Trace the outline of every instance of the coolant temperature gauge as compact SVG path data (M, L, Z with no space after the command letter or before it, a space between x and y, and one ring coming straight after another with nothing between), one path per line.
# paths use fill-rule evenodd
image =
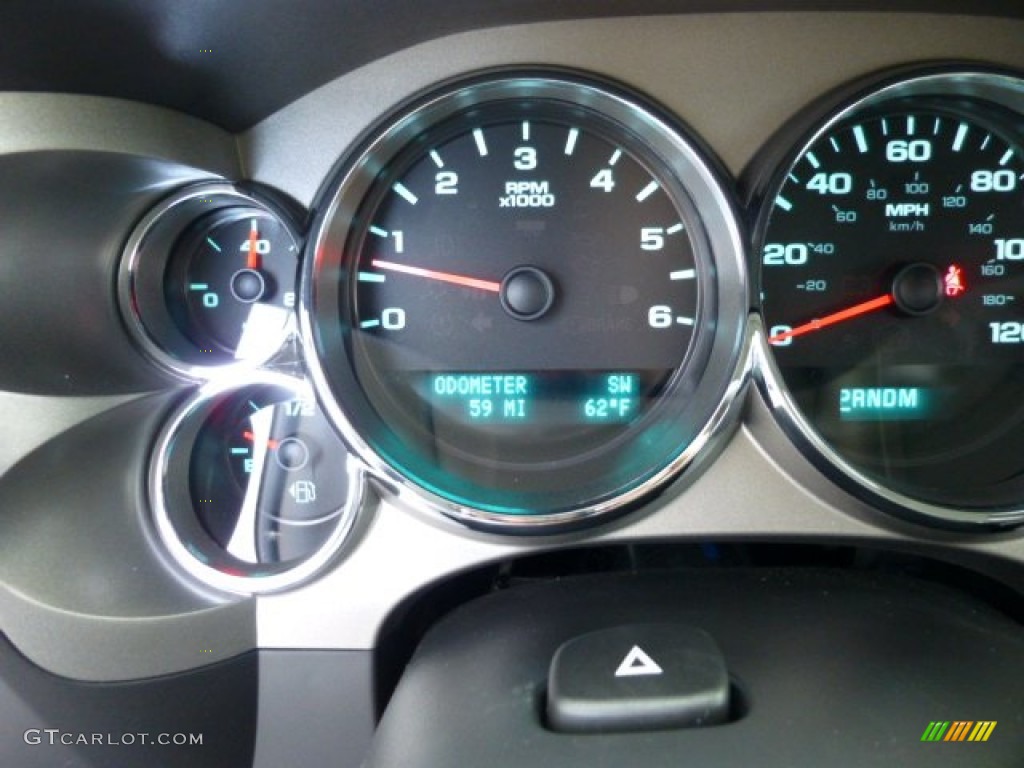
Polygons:
M165 431L152 478L157 527L170 551L188 571L220 587L251 592L280 588L305 577L333 556L349 531L363 490L361 476L349 467L348 452L318 410L306 383L276 374L261 374L253 384L232 388L210 385L184 407Z

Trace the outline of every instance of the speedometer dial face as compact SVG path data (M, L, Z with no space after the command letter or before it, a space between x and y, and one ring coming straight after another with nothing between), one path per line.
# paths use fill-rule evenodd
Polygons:
M1012 510L1024 501L1024 304L1024 155L1004 111L991 105L925 96L889 100L856 111L834 122L803 147L769 194L759 228L762 304L767 340L794 421L818 448L870 488L879 489L902 507L961 521L986 519L985 513Z
M727 245L726 259L737 257L735 242L728 245L732 214L708 167L690 144L651 114L590 85L536 79L485 83L457 89L400 122L343 182L335 207L354 207L349 230L327 220L313 280L320 311L316 331L332 399L360 405L342 414L346 427L355 422L370 451L420 490L483 515L556 517L581 500L603 503L638 489L676 460L708 419L694 390L713 357L715 321L721 311L716 290L715 249ZM324 345L332 322L347 328L336 350ZM684 174L672 166L683 161L656 149L660 142L686 159ZM735 335L739 313L724 324ZM710 226L700 208L712 209Z

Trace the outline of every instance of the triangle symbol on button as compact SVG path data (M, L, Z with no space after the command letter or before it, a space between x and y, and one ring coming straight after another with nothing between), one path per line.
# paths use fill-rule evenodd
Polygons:
M635 644L620 664L615 673L615 677L654 676L663 674L663 670L649 655Z

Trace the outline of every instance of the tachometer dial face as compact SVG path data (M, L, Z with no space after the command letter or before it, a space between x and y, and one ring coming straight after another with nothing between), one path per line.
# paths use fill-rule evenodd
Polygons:
M715 207L713 228L730 227L728 204L692 146L633 104L629 124L599 108L607 95L576 83L558 86L573 99L540 96L548 82L495 89L502 98L483 96L469 87L449 98L456 106L381 156L361 159L356 171L381 162L379 173L363 176L359 199L340 199L357 208L335 271L321 264L314 279L318 297L329 295L333 312L321 317L350 329L327 360L335 397L348 401L356 391L366 407L344 417L355 422L375 454L423 489L456 503L492 513L524 516L556 513L580 499L593 501L632 490L678 456L696 432L689 401L709 361L719 311L712 238L701 210ZM678 150L695 167L678 174L671 159L651 148L659 140ZM332 257L332 222L328 221L320 259ZM726 325L735 334L738 320L732 317Z
M859 110L830 125L802 149L766 198L758 235L763 313L769 348L795 418L818 445L906 506L921 509L978 511L1010 510L1024 501L1024 324L1024 152L1003 111L991 105L924 96L892 100Z

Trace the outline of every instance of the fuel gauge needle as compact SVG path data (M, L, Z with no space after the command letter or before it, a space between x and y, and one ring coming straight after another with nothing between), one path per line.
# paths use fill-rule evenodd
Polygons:
M830 314L783 332L778 333L768 338L768 343L775 344L816 331L821 329L877 310L893 304L894 298L891 292L883 295Z
M501 287L499 282L485 280L457 274L427 269L384 260L375 259L371 261L371 265L378 269L387 270L470 288L496 293L500 293Z

